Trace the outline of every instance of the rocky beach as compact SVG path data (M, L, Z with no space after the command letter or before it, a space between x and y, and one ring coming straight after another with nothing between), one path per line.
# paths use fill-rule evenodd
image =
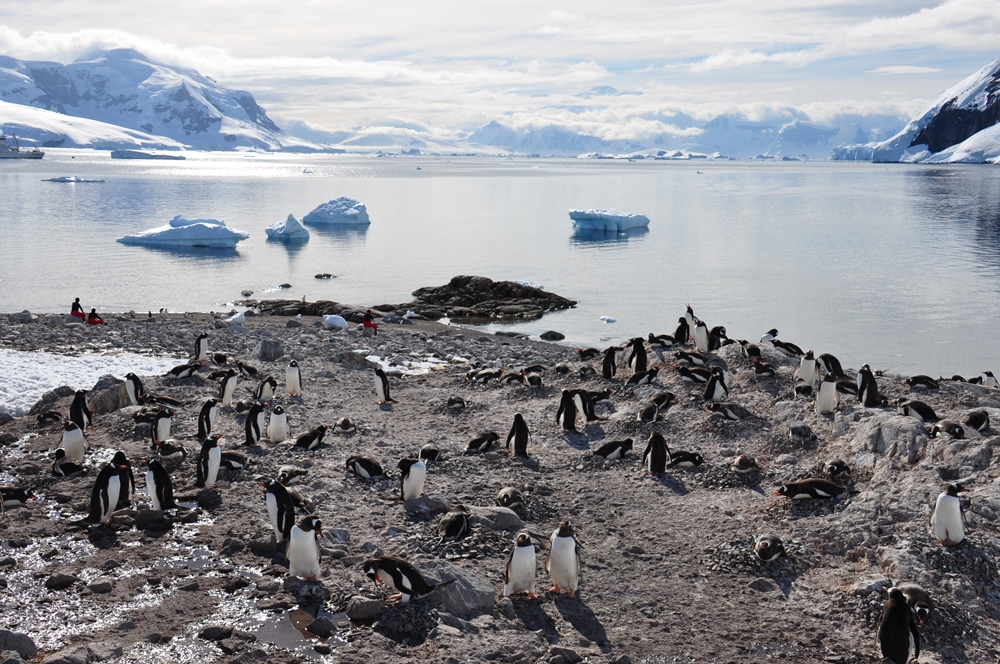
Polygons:
M887 586L916 583L930 593L935 607L920 631L923 663L1000 662L1000 468L995 431L965 427L966 438L954 438L888 404L867 408L845 393L833 415L816 413L815 396L795 390L798 362L761 343L762 358L777 368L775 377L758 375L738 342L711 351L709 364L729 372L729 400L751 412L738 422L706 409L704 386L683 381L674 351L649 352L650 367L663 365L651 384L632 386L620 353L616 378L602 378L601 355L583 360L575 348L518 336L516 323L574 303L561 299L538 303L529 292L509 290L505 310L485 308L470 277L461 290L403 305L372 305L380 333L366 337L360 324L366 306L255 303L262 314L103 314L105 326L72 325L68 316L0 315L0 349L74 354L128 352L161 357L189 357L199 334L209 333L209 351L256 367L257 377L238 380L235 408L220 407L213 432L222 434L221 447L247 455L248 469L222 471L214 490L194 488L199 409L220 390L212 360L188 377L140 376L147 392L179 400L169 435L187 456L165 460L181 509L160 512L149 509L143 461L154 458L148 424L137 423L121 375L50 391L25 417L0 417L0 483L31 489L37 498L0 516L0 654L0 662L391 662L715 662L880 663L874 637ZM261 487L287 465L301 470L289 485L304 496L295 522L310 512L322 521L321 574L317 582L289 578L288 562L275 542ZM1000 427L1000 389L945 380L935 389L909 387L888 367L872 367L884 399L917 398L951 421L982 409ZM66 417L76 389L90 389L89 406L95 411L83 475L59 478L50 471L63 428L35 421L37 413L54 410ZM97 471L120 449L136 469L136 494L107 527L83 523ZM382 554L404 557L433 582L456 581L406 605L386 604L389 592L366 577L361 563ZM583 550L577 597L551 593L543 546L562 521L570 521ZM279 384L270 405L285 408L293 439L245 446L245 412L261 379L272 374ZM956 546L942 546L927 527L936 497L951 481L965 485L966 539ZM537 548L537 599L502 594L505 562L519 532L529 532ZM845 461L852 471L832 479L846 490L834 500L791 500L774 494L782 484L822 475L827 461ZM562 391L613 391L595 406L599 419L562 432L556 418ZM661 432L671 450L699 452L705 463L651 475L640 460L653 431ZM423 497L403 503L397 463L432 442L441 458L428 462ZM352 433L329 430L315 451L295 446L293 436L346 418L354 422ZM471 532L455 542L441 539L438 522L464 506ZM474 379L479 371L503 368L506 376L535 365L542 385ZM515 413L522 413L531 435L525 458L504 447ZM383 479L362 479L344 468L352 455L370 455L386 470ZM509 334L491 335L453 323L499 315L512 321ZM752 552L756 536L779 536L788 555L763 563ZM632 438L633 451L611 462L593 453L602 443ZM386 370L394 403L376 404L373 367ZM288 397L283 376L292 358L302 370L302 395ZM500 440L484 453L464 455L469 439L492 430ZM638 416L649 400L666 391L675 399L647 421ZM497 506L497 494L507 486L520 490L525 502L514 510ZM665 312L662 330L630 330L634 334L673 332L678 312ZM729 466L744 453L760 469L736 474ZM866 358L840 357L851 381ZM321 316L335 314L350 322L346 331L328 327ZM732 338L758 338L762 330L729 330Z

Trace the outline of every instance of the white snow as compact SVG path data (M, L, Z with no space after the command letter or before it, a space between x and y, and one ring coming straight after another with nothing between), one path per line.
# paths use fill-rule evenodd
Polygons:
M54 178L43 179L42 181L61 183L102 183L106 181L102 179L88 178L76 176L59 176Z
M332 329L347 329L348 325L347 320L340 316L339 315L323 315L323 323L328 327Z
M303 223L310 224L364 225L371 224L365 205L350 197L340 197L320 205L303 218Z
M223 221L212 219L187 219L178 214L166 225L147 230L135 235L126 236L118 239L120 243L130 245L184 247L234 248L238 242L249 238L249 234L239 230L228 228Z
M544 290L544 286L536 282L528 280L514 280L514 283L536 288L540 290Z
M586 210L570 210L569 214L575 228L582 230L622 231L634 228L647 227L650 219L644 215L626 213L613 209L590 209Z
M44 352L28 352L0 348L0 366L5 367L0 377L0 412L7 412L16 416L23 416L46 392L67 384L75 389L91 389L103 375L110 374L123 378L126 373L133 372L140 376L163 374L172 367L185 361L179 358L150 357L134 354L69 356Z
M308 240L310 236L309 231L290 213L286 220L281 222L277 222L265 228L265 232L270 239L286 242L303 242Z

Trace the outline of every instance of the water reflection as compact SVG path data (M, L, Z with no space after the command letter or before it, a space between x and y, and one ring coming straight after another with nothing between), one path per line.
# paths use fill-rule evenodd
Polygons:
M347 246L351 245L364 243L368 230L368 226L358 227L341 227L333 225L310 225L310 230L318 235L333 239L336 244Z
M152 252L175 256L179 258L201 261L208 260L230 263L239 261L242 257L236 248L181 247L175 247L140 245L130 245Z
M621 231L579 230L573 232L570 241L571 246L578 246L582 247L610 245L626 243L631 239L638 240L648 235L649 231L648 227L643 227Z

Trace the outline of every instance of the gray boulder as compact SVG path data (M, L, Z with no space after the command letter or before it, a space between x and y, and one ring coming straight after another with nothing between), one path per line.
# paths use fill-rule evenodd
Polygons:
M253 353L254 357L267 362L275 361L285 354L284 350L280 341L273 339L261 339Z
M89 660L90 656L87 646L75 646L48 656L43 660L42 664L87 664Z
M368 598L361 596L354 596L349 600L345 609L345 613L351 621L362 622L373 620L379 616L384 608L384 604L381 600Z
M897 457L911 464L917 462L928 439L927 433L922 423L915 418L892 413L882 413L866 421L860 428L856 438L865 450L891 457Z
M37 655L37 648L33 641L28 635L11 631L6 629L0 629L0 650L11 650L16 651L19 655L25 659L34 659Z
M484 613L492 613L495 602L495 590L491 581L455 565L442 560L433 560L420 563L419 568L430 583L439 582L454 578L455 581L437 590L427 597L434 606L453 615L468 619Z
M494 530L509 530L520 529L523 525L521 518L512 510L506 507L492 506L473 506L468 508L472 522L484 525Z
M407 513L415 515L425 520L430 518L435 515L449 512L451 508L450 504L447 498L441 495L425 495L418 498L405 501L404 508Z

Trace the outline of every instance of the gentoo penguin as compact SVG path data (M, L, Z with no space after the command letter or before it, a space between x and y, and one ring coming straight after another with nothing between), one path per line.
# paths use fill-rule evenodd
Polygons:
M536 565L536 551L529 535L522 532L517 537L515 544L508 557L505 570L505 584L503 590L504 597L508 597L514 594L527 593L530 600L538 597L535 591Z
M772 343L779 333L777 329L773 328L765 333L760 339L759 343Z
M648 358L645 350L644 341L641 337L636 337L630 341L626 351L626 363L634 373L643 372L647 370Z
M876 407L880 405L879 391L877 383L873 374L868 364L864 364L857 374L858 396L859 403L866 407Z
M959 545L965 537L964 531L965 521L964 514L958 494L962 492L969 492L962 484L952 483L939 495L931 515L930 522L934 535L942 545L949 546Z
M203 443L197 464L197 478L194 486L199 489L212 488L216 482L221 461L221 448L218 441L223 437L219 434L215 434L206 439Z
M209 358L208 343L209 333L202 333L196 338L195 343L193 362L203 365L207 362Z
M74 421L67 421L64 425L60 441L59 448L64 450L67 459L77 463L82 464L87 450L89 446L82 430Z
M961 423L974 429L980 432L986 432L990 427L990 420L988 412L985 410L976 410L968 413L962 417Z
M430 442L421 447L418 454L418 458L427 462L441 460L442 456L440 449L435 443Z
M718 350L724 345L727 345L735 342L729 339L727 335L727 329L723 326L715 326L709 332L709 351Z
M649 398L649 401L656 404L661 411L669 408L674 401L675 395L670 392L660 392Z
M89 390L80 390L76 391L70 407L70 418L84 433L91 424L93 412L89 408L87 401L87 396Z
M657 421L660 408L655 402L649 401L639 410L637 417L638 421L643 422L652 422Z
M485 431L479 433L468 442L467 447L463 454L465 455L478 454L488 452L492 445L499 440L499 434L491 431Z
M286 368L285 373L285 377L287 390L290 397L301 396L302 386L301 372L296 360L292 359Z
M759 346L750 342L747 340L740 340L741 347L743 355L752 361L756 358L761 358L761 352Z
M939 389L939 382L931 377L926 375L917 375L906 378L903 383L912 389L915 388Z
M837 389L837 379L834 374L828 373L824 377L820 384L815 403L815 413L822 415L831 414L835 412L839 405L839 393Z
M112 459L112 463L119 469L119 478L120 482L119 499L116 509L126 509L130 507L132 498L135 491L135 480L131 462L127 458L123 451L117 451Z
M165 441L156 441L153 446L155 452L158 458L163 459L186 458L187 454L187 450L181 445L169 440Z
M912 637L914 648L913 660L919 659L920 649L920 638L918 629L910 608L903 593L897 588L891 588L888 592L888 599L878 622L876 642L883 657L893 664L906 664L911 661L910 654Z
M364 479L370 479L379 478L384 475L383 469L379 462L367 455L356 455L349 457L346 461L346 466L347 470Z
M301 434L296 439L295 446L303 448L309 451L315 450L322 444L323 438L328 428L326 425L320 424L309 431Z
M845 378L845 374L838 358L831 354L825 353L820 355L816 358L818 363L822 366L827 373L831 373L840 378Z
M526 506L522 493L517 489L513 487L505 487L499 491L495 501L498 506L508 508L513 510L522 509Z
M525 375L521 372L509 372L504 374L499 380L501 384L510 385L516 383L523 385L525 382Z
M701 367L690 368L685 366L674 366L683 381L698 384L707 384L712 375L711 370Z
M334 434L353 434L357 432L357 427L351 418L345 416L336 421L332 428Z
M647 341L651 349L658 353L671 347L676 344L675 338L667 334L653 335L655 334L649 332Z
M645 371L640 371L632 374L632 375L626 382L626 386L636 386L648 384L655 380L659 371L659 367L655 367Z
M916 400L902 398L897 400L896 404L901 414L914 417L922 422L937 422L939 418L931 407L924 402Z
M802 356L798 369L798 379L811 388L815 387L817 375L817 362L814 356L814 350L809 350Z
M464 410L467 406L466 401L462 397L458 396L452 396L447 399L446 406L450 411L456 412Z
M170 439L170 431L172 419L176 414L172 409L166 408L160 408L153 417L151 428L151 435L154 445L159 442Z
M203 439L211 435L215 422L220 401L218 398L208 398L204 403L198 417L198 438Z
M277 404L272 411L268 421L267 431L269 439L271 443L281 443L289 437L289 428L287 416L281 406Z
M111 461L102 468L95 481L91 496L89 512L86 522L96 525L109 525L111 521L118 502L121 486L119 473L121 469Z
M306 516L299 524L292 527L286 550L286 557L289 562L289 572L290 576L316 581L321 573L320 566L320 539L322 535L320 518L314 516Z
M247 469L249 465L249 461L247 456L239 451L231 450L222 450L220 458L220 470L235 471L239 471Z
M846 491L843 487L822 478L811 478L787 483L779 487L773 495L786 497L792 500L815 499L828 499L837 497Z
M216 352L211 355L212 363L220 366L224 366L228 364L228 359L225 353L220 352Z
M269 375L260 381L254 392L254 398L257 402L264 403L269 402L274 396L277 386L277 381L274 377Z
M458 504L442 517L438 524L439 544L445 541L456 541L465 538L469 533L471 529L468 510L464 505Z
M559 406L557 411L556 420L562 431L578 433L576 428L577 412L577 407L574 400L574 395L572 391L563 389Z
M374 370L374 381L377 404L396 403L390 396L390 391L388 379L381 368L377 367Z
M32 490L13 486L5 485L0 487L0 506L2 506L2 511L23 506L34 496Z
M803 354L801 348L794 344L789 342L785 342L775 338L771 340L772 346L778 351L784 355L791 358L800 358Z
M671 450L667 446L667 451L669 458L668 468L689 468L701 465L704 461L703 457L698 453L680 450Z
M52 468L53 475L58 476L67 477L84 472L83 466L76 461L67 457L65 449L61 447L55 450L55 456Z
M697 350L701 353L708 353L710 349L709 331L706 324L699 320L695 325L693 334L694 344Z
M690 327L685 317L681 316L678 320L678 325L674 332L673 337L678 345L683 345L688 343L690 336Z
M849 379L838 379L836 384L838 392L852 396L855 398L859 398L859 388L857 382Z
M238 380L238 375L235 370L231 369L227 371L225 376L221 379L219 397L222 405L228 407L232 406L232 402Z
M659 432L654 430L650 433L646 447L642 456L642 463L651 474L664 473L669 456L667 445L665 440Z
M276 543L284 542L289 538L294 521L294 505L285 486L276 480L271 480L266 486L264 493L267 510L272 528L275 534Z
M599 355L601 351L596 348L578 348L576 349L579 359L582 361L587 361Z
M245 439L244 444L250 446L256 445L259 441L265 428L266 413L262 404L254 402L251 406L247 414L244 426L245 430Z
M308 470L292 465L281 465L278 471L277 480L286 487L295 482L299 477L303 477L308 474Z
M699 320L694 314L692 306L688 303L686 304L686 308L684 316L685 321L688 323L689 327L693 328Z
M752 413L740 405L732 402L713 402L705 406L706 409L721 415L727 419L739 421L752 417Z
M963 426L952 420L948 419L943 419L933 426L930 433L932 437L938 437L943 433L947 434L956 439L966 439L965 430Z
M150 508L154 511L162 511L178 508L173 496L172 482L169 474L159 460L153 459L148 464L145 479L146 487L150 502Z
M426 465L424 461L410 458L404 458L399 461L398 466L401 472L400 484L401 494L402 501L414 500L420 497L422 494L426 476Z
M772 377L776 375L776 371L773 366L769 363L762 361L758 358L753 358L752 362L755 374L759 376Z
M633 450L633 440L630 438L622 440L612 441L605 443L595 450L594 454L609 460L615 460L623 458L627 452Z
M982 386L990 388L995 388L1000 387L1000 383L991 371L984 371L982 379Z
M538 373L522 371L520 374L522 377L524 383L533 388L539 388L543 386L542 376Z
M63 422L63 415L57 411L48 410L50 411L45 411L36 415L36 421L40 427Z
M239 373L243 378L250 379L255 378L259 372L255 367L248 365L238 360L234 362Z
M504 373L504 368L489 368L471 372L474 374L469 378L475 382L485 384L490 380L500 380Z
M553 582L552 592L559 593L566 591L568 597L574 598L578 588L580 569L579 545L575 537L572 525L569 521L563 521L553 533L551 539L551 544L545 564L545 568Z
M136 374L131 372L126 374L125 379L125 386L127 394L132 405L137 406L142 404L145 395L143 384Z
M839 459L827 461L824 465L823 470L824 474L830 477L836 477L845 474L851 474L851 470L848 464Z
M756 460L746 454L742 454L741 456L734 458L730 465L730 471L742 474L748 474L760 470Z
M602 419L596 415L595 404L600 401L609 398L611 393L610 389L599 392L591 392L586 390L579 389L570 391L573 398L573 402L578 418L581 413L586 423Z
M718 367L713 367L711 376L706 384L703 395L704 401L719 402L729 395L729 389L726 383L724 374L722 369Z
M754 542L753 551L754 555L762 562L768 562L776 559L786 554L783 544L779 538L775 536L767 534L763 534L756 537Z
M906 599L907 603L915 614L920 626L923 627L930 614L934 607L934 604L930 596L923 588L916 584L908 583L897 586Z
M367 560L362 565L363 571L375 584L383 584L399 592L399 595L390 597L387 603L407 603L412 599L417 599L455 581L454 578L435 584L428 583L418 570L406 561L393 556L383 556Z
M512 440L514 443L514 455L524 457L528 456L527 447L531 439L530 433L527 425L521 413L515 413L512 425L506 440L506 449L510 449Z
M195 362L178 365L170 369L167 373L168 376L179 379L183 378L187 378L194 374L199 369L200 365Z

